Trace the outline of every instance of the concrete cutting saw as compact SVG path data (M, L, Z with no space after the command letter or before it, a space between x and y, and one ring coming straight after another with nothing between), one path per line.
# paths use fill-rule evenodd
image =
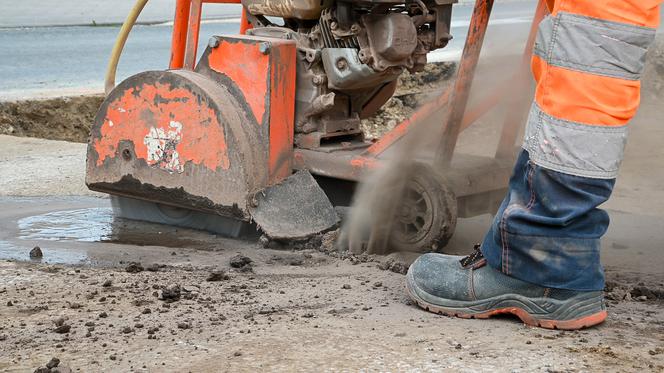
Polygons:
M211 36L202 53L198 53L202 3L241 3L237 0L176 0L170 65L168 70L140 72L115 85L115 73L124 43L147 0L139 0L125 22L115 45L106 78L106 97L94 120L88 146L86 183L90 189L113 195L113 208L124 217L202 229L233 236L242 235L251 222L272 239L301 239L333 228L340 222L333 206L350 206L356 183L373 171L380 169L414 128L426 127L434 140L432 155L416 155L398 198L383 199L380 204L393 204L371 217L373 228L396 217L400 223L392 229L372 229L387 238L367 240L411 251L442 249L453 234L457 216L471 216L494 210L507 184L518 125L509 122L502 128L501 145L494 157L453 155L458 133L502 99L491 94L475 108L465 109L493 0L477 0L456 78L451 87L379 139L366 141L359 122L373 115L395 92L398 77L405 71L416 72L424 69L429 51L445 47L451 39L450 25L454 0L243 0L239 35ZM543 16L540 8L533 24Z

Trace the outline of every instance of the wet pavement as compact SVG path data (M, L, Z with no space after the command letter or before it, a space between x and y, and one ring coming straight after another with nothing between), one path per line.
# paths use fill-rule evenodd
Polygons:
M187 260L205 262L205 254L218 248L257 248L257 242L225 238L207 232L117 218L113 216L109 199L93 197L0 197L0 259L30 261L28 253L35 246L40 246L44 254L41 262L93 266L115 266L132 261L140 261L147 265L158 262L165 256L175 252L184 252L194 256ZM663 281L664 256L660 253L664 244L664 237L659 233L664 223L664 217L649 216L617 211L609 211L613 223L603 241L602 260L608 273L618 273L623 277L658 283ZM474 244L480 240L492 220L488 214L469 219L460 219L457 230L447 249L449 253L466 254Z
M162 258L175 252L187 251L196 257L205 258L205 253L218 247L256 247L255 243L224 238L205 232L157 224L121 219L113 216L109 199L92 197L0 197L0 259L10 259L24 261L33 261L28 254L33 247L38 246L42 249L44 256L39 261L44 263L95 266L115 266L132 261L140 261L146 264L156 263Z

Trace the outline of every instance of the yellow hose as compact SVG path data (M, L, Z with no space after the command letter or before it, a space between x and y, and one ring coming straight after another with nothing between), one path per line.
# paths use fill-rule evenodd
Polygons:
M149 0L137 0L127 17L119 33L113 48L105 76L105 94L108 95L115 86L115 79L119 60L126 41L139 15L148 1Z

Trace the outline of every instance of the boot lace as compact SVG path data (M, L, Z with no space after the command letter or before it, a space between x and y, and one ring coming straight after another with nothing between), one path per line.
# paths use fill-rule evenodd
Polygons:
M481 245L479 244L475 244L474 247L474 251L469 255L465 257L460 260L461 265L465 268L478 262L484 259L483 253L481 251Z

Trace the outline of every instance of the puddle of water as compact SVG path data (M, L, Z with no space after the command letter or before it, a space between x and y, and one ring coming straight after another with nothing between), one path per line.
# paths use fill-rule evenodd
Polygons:
M112 208L88 208L58 211L23 218L18 221L19 233L19 238L25 240L99 242L145 246L162 246L166 247L207 249L216 246L215 240L216 236L205 232L159 224L125 219L114 217Z
M55 241L70 240L88 242L106 241L111 238L113 229L113 217L111 208L89 208L82 209L59 211L23 218L18 221L18 226L20 231L19 238L29 240L44 240Z

